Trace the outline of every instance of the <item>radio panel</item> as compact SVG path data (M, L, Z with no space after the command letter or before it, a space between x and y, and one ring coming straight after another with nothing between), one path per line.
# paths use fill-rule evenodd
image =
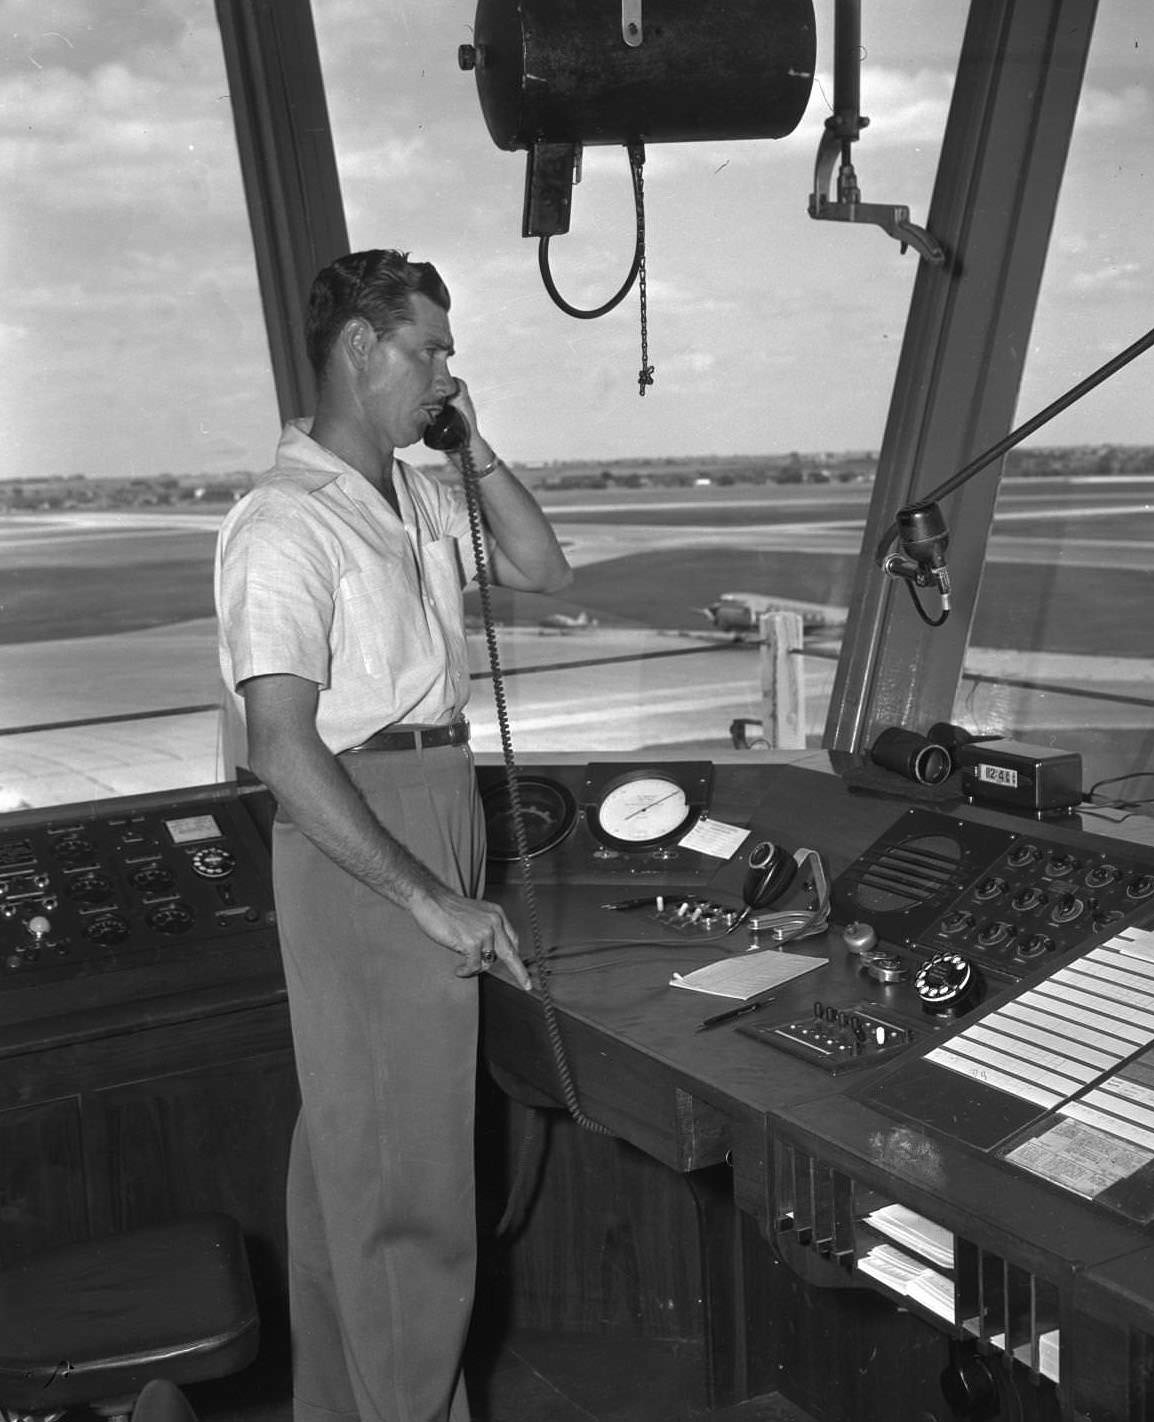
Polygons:
M65 806L38 818L20 815L0 824L0 991L120 968L158 959L181 948L267 931L275 923L267 852L249 816L235 796L221 793L180 802L111 801L96 810Z
M1149 862L1109 849L1073 847L1038 829L1017 833L917 808L910 810L851 865L832 887L833 912L837 922L868 922L882 939L925 955L961 954L1001 981L1018 982L1075 949L1083 949L1154 910L1154 872Z

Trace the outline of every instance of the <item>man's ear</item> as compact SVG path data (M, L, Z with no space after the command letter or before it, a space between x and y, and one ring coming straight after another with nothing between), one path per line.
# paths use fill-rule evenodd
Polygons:
M377 340L377 336L370 323L365 318L357 316L349 319L342 328L338 339L338 343L351 368L360 371L364 370L371 352Z

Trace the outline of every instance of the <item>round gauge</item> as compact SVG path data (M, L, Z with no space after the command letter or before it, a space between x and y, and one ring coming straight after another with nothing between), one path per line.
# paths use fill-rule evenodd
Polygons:
M170 888L174 882L172 873L167 867L161 864L148 864L134 871L131 876L131 881L134 887L144 892L156 892Z
M175 900L150 911L146 920L150 927L167 934L176 934L184 932L194 924L194 916L192 910L181 901Z
M75 877L67 882L67 891L70 897L81 903L94 906L108 901L114 897L113 885L104 875L94 872L89 872Z
M84 929L85 936L97 943L105 946L117 944L129 935L130 927L126 919L118 913L105 913L91 920Z
M699 813L690 803L686 790L678 781L657 770L634 771L608 784L597 803L590 810L591 826L600 838L617 847L629 849L649 848L669 842L685 831Z
M576 819L576 804L572 795L563 785L547 778L517 775L517 794L528 857L535 857L555 847L568 835ZM501 780L482 795L486 826L488 857L496 862L516 862L520 857L513 800L506 780Z
M67 861L82 859L89 856L94 852L92 844L84 837L77 835L70 835L56 841L53 845L53 851L58 858Z

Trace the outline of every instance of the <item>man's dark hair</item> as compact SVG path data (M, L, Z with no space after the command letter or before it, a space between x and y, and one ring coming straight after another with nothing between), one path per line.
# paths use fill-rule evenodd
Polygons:
M451 296L432 263L409 261L408 254L389 249L376 249L342 256L320 272L314 280L310 293L305 333L307 355L319 382L323 378L330 351L346 321L358 316L368 321L379 336L384 336L400 326L412 324L411 296L417 294L423 295L448 312Z

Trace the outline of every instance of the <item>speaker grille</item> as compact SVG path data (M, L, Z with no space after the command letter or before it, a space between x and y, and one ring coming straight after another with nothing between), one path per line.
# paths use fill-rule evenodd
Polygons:
M950 903L1012 844L1015 837L1005 830L957 819L920 806L908 810L843 872L832 886L833 921L843 923L859 920L871 923L881 938L892 943L915 942Z
M956 886L959 867L963 856L962 847L956 839L937 835L907 840L896 844L875 846L873 853L858 861L857 870L856 898L860 908L873 912L905 912L931 901L944 890Z

